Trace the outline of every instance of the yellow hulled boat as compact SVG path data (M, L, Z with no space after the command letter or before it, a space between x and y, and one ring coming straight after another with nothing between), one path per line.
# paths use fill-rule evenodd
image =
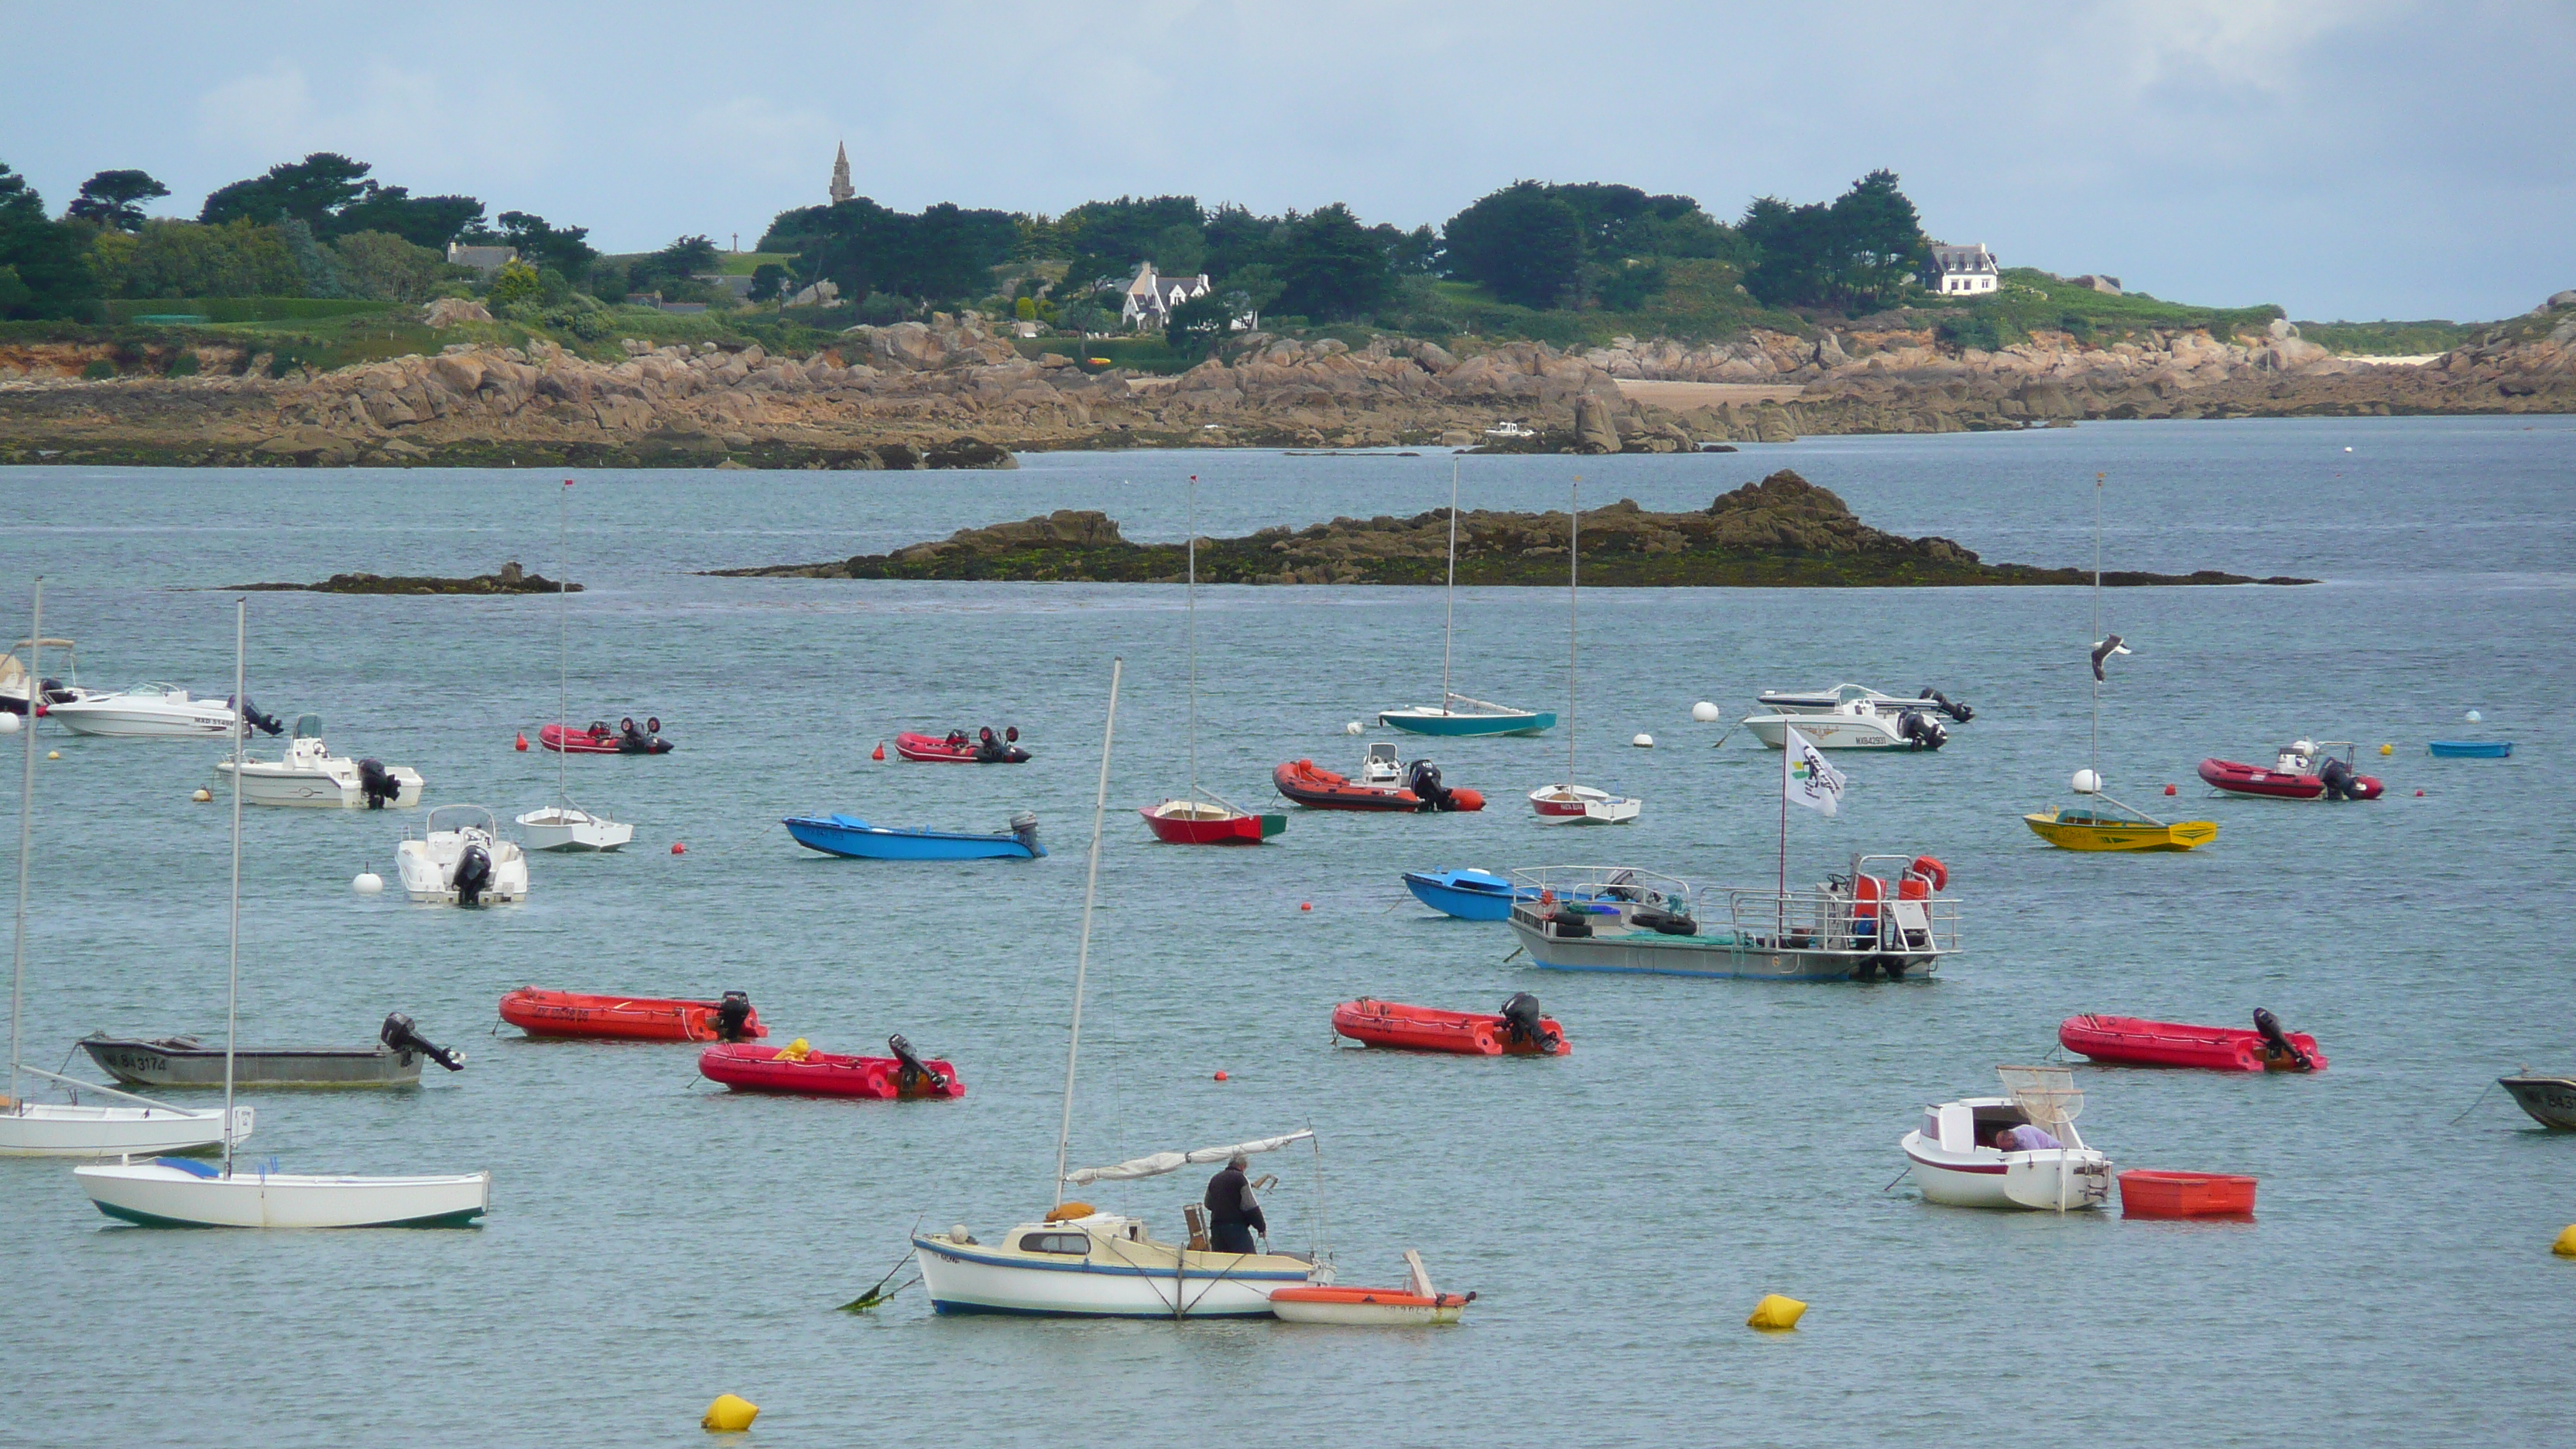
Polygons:
M2030 829L2053 846L2078 851L2186 851L2211 842L2218 833L2218 824L2208 821L2163 822L2139 815L2124 817L2079 807L2032 812L2022 817Z

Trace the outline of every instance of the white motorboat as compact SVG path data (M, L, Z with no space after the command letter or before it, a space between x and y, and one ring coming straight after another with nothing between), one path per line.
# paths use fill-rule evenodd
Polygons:
M46 706L46 715L79 734L133 738L175 738L229 735L237 717L230 699L195 697L177 685L154 681L113 693L89 693L84 698ZM253 705L247 723L272 735L283 732L279 723L259 713Z
M418 1227L467 1224L488 1210L490 1173L374 1177L279 1173L267 1167L246 1170L235 1162L241 1135L227 1132L220 1166L168 1157L75 1168L74 1180L106 1216L143 1226L262 1228ZM224 1068L225 1117L232 1118L237 1087L241 837L244 773L233 772L231 930ZM246 653L246 602L237 602L236 693L239 697ZM235 764L243 762L241 725L232 732Z
M501 838L493 814L480 805L451 805L429 811L417 836L408 834L396 847L396 864L404 889L415 903L471 905L523 902L530 886L526 858L518 844Z
M589 812L569 800L567 762L570 751L561 747L568 730L568 497L574 482L567 479L559 490L559 580L558 597L559 647L559 695L554 750L558 763L558 793L554 804L517 816L528 849L541 851L596 852L614 851L632 842L635 826Z
M75 642L68 639L21 639L0 657L0 712L21 715L28 713L28 690L31 679L36 681L41 696L38 702L41 709L86 698L91 693L78 687ZM28 661L50 651L59 654L63 678L40 678Z
M1530 791L1528 797L1540 822L1562 824L1609 824L1631 822L1641 813L1642 800L1576 783L1576 727L1580 535L1579 478L1571 485L1569 515L1569 615L1568 704L1565 716L1569 768L1563 782Z
M37 732L31 727L23 731L24 760L18 850L8 1079L0 1103L0 1156L104 1157L128 1154L199 1151L220 1143L225 1137L223 1112L180 1108L22 1064L22 1017L27 967L28 913ZM7 662L19 666L21 680L41 677L43 651L63 642L41 638L41 578L34 584L32 643L22 642L25 659L12 652ZM19 1079L23 1073L69 1089L71 1102L28 1102L20 1092ZM136 1104L131 1106L80 1102L83 1091ZM250 1130L250 1108L243 1107L235 1135L246 1136Z
M422 775L407 767L388 767L373 759L353 759L331 755L321 736L321 717L306 713L296 720L285 755L269 762L245 754L240 770L244 802L251 805L338 808L412 807L419 803L425 786ZM234 770L233 761L225 758L214 767L219 775L230 776Z
M2063 1212L2107 1207L2114 1181L2110 1158L2086 1146L2072 1125L2084 1102L2068 1067L1998 1067L2007 1096L1970 1098L1927 1106L1922 1125L1899 1142L1926 1201L1954 1206ZM2036 1128L2060 1145L2030 1149L1997 1141L1998 1133L2018 1128Z
M356 1176L279 1173L245 1168L228 1171L213 1163L165 1158L153 1161L85 1166L74 1169L75 1179L105 1215L143 1226L267 1228L342 1228L463 1226L489 1211L491 1173L487 1171L454 1175Z
M1775 713L1750 715L1741 722L1766 748L1783 749L1790 728L1820 749L1853 749L1921 751L1938 750L1947 742L1948 734L1929 705L1901 703L1884 706L1866 698L1840 701L1827 713Z
M1189 1165L1263 1153L1314 1137L1311 1131L1188 1152L1162 1152L1105 1167L1066 1171L1082 1013L1119 683L1124 663L1113 662L1082 921L1055 1170L1055 1205L1037 1221L1019 1224L992 1245L981 1242L962 1224L944 1233L914 1233L910 1243L934 1311L947 1314L994 1313L1060 1317L1271 1317L1270 1292L1281 1287L1330 1282L1331 1272L1318 1255L1219 1252L1198 1241L1178 1245L1153 1239L1142 1219L1065 1200L1066 1187L1160 1177ZM1196 1205L1187 1209L1196 1238Z
M1967 704L1950 700L1941 691L1927 687L1914 699L1885 693L1859 684L1843 683L1829 689L1801 691L1765 691L1756 696L1757 713L1827 715L1843 704L1862 700L1887 713L1911 708L1933 710L1961 724L1973 719L1975 712Z

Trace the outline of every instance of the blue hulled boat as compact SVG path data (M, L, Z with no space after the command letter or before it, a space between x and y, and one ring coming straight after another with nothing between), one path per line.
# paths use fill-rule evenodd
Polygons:
M2435 740L2427 742L2431 756L2447 758L2507 758L2511 756L2514 744L2510 741L2470 741Z
M1451 868L1428 871L1405 872L1403 878L1411 892L1425 904L1450 916L1470 920L1500 922L1508 919L1514 899L1537 899L1537 887L1516 888L1506 877L1473 868Z
M1013 817L1009 833L989 835L906 827L884 827L847 815L788 817L782 822L800 845L831 855L868 859L949 861L994 858L1038 858L1049 853L1037 840L1035 815L1026 811Z

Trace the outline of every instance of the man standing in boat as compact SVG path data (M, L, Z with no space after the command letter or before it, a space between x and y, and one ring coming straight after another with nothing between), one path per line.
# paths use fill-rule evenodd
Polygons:
M1248 1157L1239 1151L1230 1157L1224 1169L1210 1179L1203 1201L1209 1214L1211 1247L1215 1252L1249 1254L1257 1252L1253 1234L1257 1231L1266 1238L1266 1221L1247 1177Z

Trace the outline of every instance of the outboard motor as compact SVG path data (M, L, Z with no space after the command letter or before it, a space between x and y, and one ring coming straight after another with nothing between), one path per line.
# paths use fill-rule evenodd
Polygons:
M1911 747L1918 750L1938 750L1947 740L1946 728L1924 711L1907 710L1898 719L1898 733L1910 743Z
M457 891L460 906L477 906L481 893L491 885L493 877L493 863L489 852L481 845L469 844L463 849L456 866L452 883Z
M1958 722L1965 723L1973 718L1974 712L1965 702L1953 702L1937 689L1926 687L1919 697L1923 700L1932 702L1936 709Z
M1022 811L1012 815L1009 824L1010 830L1020 843L1034 855L1038 849L1037 829L1038 821L1034 812Z
M752 1006L745 991L729 990L723 993L715 1011L715 1023L719 1040L730 1043L746 1040L748 1036L748 1026L752 1013Z
M396 800L401 792L401 784L392 772L375 759L367 758L358 762L359 785L368 809L382 809Z
M403 1012L396 1011L388 1014L380 1028L380 1040L385 1047L397 1051L416 1051L452 1072L461 1070L465 1062L462 1051L439 1047L418 1034L411 1018Z
M980 762L1000 762L1004 755L1003 746L993 730L988 726L979 729L974 751L975 758Z
M1513 993L1500 1007L1508 1040L1528 1045L1542 1052L1553 1052L1560 1043L1558 1037L1544 1028L1540 1003L1534 995L1525 991Z
M2318 771L2323 787L2323 797L2330 801L2348 800L2354 798L2353 788L2354 772L2342 759L2327 757Z
M1436 764L1426 759L1418 759L1407 767L1403 787L1415 794L1422 802L1421 809L1428 811L1446 808L1450 792L1442 785L1440 771Z
M2308 1054L2289 1041L2276 1016L2267 1009L2258 1007L2254 1013L2254 1028L2264 1041L2267 1066L2284 1066L2302 1072L2313 1071L2314 1063Z
M901 1064L898 1076L898 1090L902 1093L910 1093L925 1088L934 1093L943 1092L949 1084L948 1077L930 1066L921 1059L904 1036L896 1033L888 1038L889 1049Z
M40 703L48 705L72 702L78 697L77 691L64 685L59 679L47 678L40 681Z
M254 702L245 694L238 699L238 711L243 722L247 725L273 737L283 733L284 725L274 716L260 711ZM231 704L234 700L228 699L226 703Z

